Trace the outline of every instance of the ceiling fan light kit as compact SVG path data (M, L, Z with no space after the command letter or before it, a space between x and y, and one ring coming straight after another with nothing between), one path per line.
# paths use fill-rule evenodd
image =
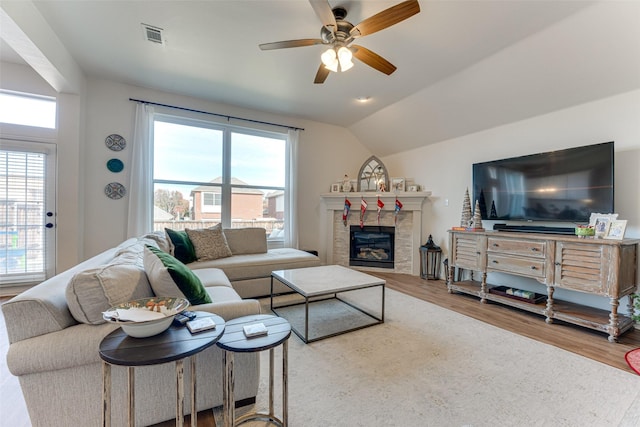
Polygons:
M353 53L346 47L342 46L336 50L334 47L327 49L321 56L321 60L325 67L331 71L336 72L340 71L343 72L351 69L354 65L352 61Z
M309 46L319 44L330 45L321 55L321 63L314 80L316 84L323 84L330 72L346 71L353 67L352 56L388 76L396 70L395 66L377 54L368 49L358 45L348 46L356 39L379 31L405 20L421 11L417 0L407 0L380 12L364 20L356 26L345 20L347 13L346 9L342 7L331 8L327 0L308 0L323 25L320 32L321 39L305 39L291 40L261 44L259 46L261 50L268 50Z

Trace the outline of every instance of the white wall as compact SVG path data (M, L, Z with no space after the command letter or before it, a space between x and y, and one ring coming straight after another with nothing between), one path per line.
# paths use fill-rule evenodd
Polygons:
M433 193L426 205L423 228L425 241L428 234L432 234L435 242L443 248L446 258L448 249L448 229L459 224L465 190L472 187L472 164L478 162L611 141L615 141L615 206L620 219L628 219L626 237L640 238L640 171L640 89L619 95L576 106L540 116L416 149L403 153L382 158L388 168L399 176L413 177L417 182ZM536 291L537 283L522 286ZM593 300L594 305L603 305L601 300ZM493 223L487 221L484 228L491 228ZM560 290L556 295L559 299L564 296ZM493 278L497 280L508 280L504 278Z
M128 100L133 98L194 109L305 128L300 134L299 167L299 247L305 249L317 249L320 238L318 226L319 220L320 194L328 191L331 183L339 180L346 173L356 176L360 164L371 154L345 128L237 108L158 91L92 78L88 82L86 117L86 135L84 161L86 172L82 178L85 188L85 201L84 258L89 257L121 242L126 238L127 203L132 193L119 200L111 200L104 195L103 188L108 182L117 181L128 186L131 149L129 144L123 152L114 152L106 148L104 138L113 132L121 135L130 143L132 139L135 103ZM121 159L126 166L123 172L116 174L107 171L105 164L112 157ZM180 114L179 110L166 110L171 113Z

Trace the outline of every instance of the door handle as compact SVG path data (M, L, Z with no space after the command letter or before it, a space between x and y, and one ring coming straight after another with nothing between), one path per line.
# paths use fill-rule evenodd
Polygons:
M54 227L54 224L50 222L49 222L45 224L45 227L50 229ZM47 213L46 211L46 216L50 218L54 216L53 212L49 211Z

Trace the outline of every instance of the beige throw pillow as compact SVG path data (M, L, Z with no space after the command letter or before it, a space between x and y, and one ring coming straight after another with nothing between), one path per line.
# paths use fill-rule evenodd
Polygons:
M101 314L114 305L141 298L152 297L153 293L145 272L143 268L137 265L126 255L113 260L110 264L86 270L75 274L67 286L66 293L67 304L72 315L80 323L97 324L106 323Z
M185 230L195 250L196 257L198 261L211 260L232 256L232 253L229 247L220 223L215 226L207 229L187 229Z

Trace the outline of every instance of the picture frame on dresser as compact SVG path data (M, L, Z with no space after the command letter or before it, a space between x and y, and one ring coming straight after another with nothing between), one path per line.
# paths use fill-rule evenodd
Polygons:
M589 225L595 229L595 238L603 238L607 235L609 227L611 222L617 219L618 214L613 214L591 213Z
M627 220L614 220L610 222L606 236L605 235L604 239L623 240L627 223Z

